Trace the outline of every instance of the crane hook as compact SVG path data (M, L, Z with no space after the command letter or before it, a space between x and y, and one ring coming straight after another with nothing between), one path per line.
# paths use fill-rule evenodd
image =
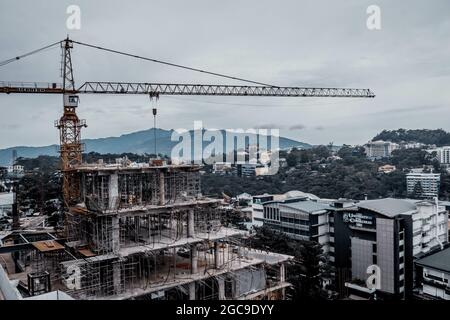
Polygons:
M159 99L159 93L155 92L151 92L149 95L150 100L152 104L152 110L154 121L153 125L154 145L154 154L155 158L158 158L157 152L156 125L157 106L157 102Z

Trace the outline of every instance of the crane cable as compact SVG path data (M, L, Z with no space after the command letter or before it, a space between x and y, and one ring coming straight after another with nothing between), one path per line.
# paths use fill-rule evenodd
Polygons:
M17 61L28 56L35 54L50 48L58 44L61 44L62 41L59 41L54 43L43 47L32 51L16 57L2 61L0 61L0 67L4 66L15 61Z
M138 59L157 63L179 68L211 75L234 80L250 83L260 85L271 87L279 87L277 86L246 79L227 75L220 73L212 72L205 70L191 67L177 64L160 60L155 59L141 56L128 53L111 49L81 42L71 40L71 42L84 46L117 54L135 58Z
M73 43L92 48L108 52L126 56L142 60L149 61L170 66L206 74L212 75L224 78L245 82L264 86L273 87L280 87L274 85L268 84L247 79L209 71L169 62L155 59L132 54L99 46L94 45L76 41L70 40ZM62 40L43 47L13 58L2 61L0 61L0 67L4 66L8 64L26 57L40 52L50 48L58 44L60 44L65 40Z

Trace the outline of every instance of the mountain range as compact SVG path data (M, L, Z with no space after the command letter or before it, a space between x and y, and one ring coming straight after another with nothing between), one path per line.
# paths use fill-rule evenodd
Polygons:
M150 129L126 134L116 137L112 137L93 139L86 139L82 141L85 146L85 152L95 152L103 154L111 153L118 154L126 152L140 154L148 153L149 154L154 153L154 130L156 130L157 153L170 156L173 147L180 142L171 140L173 130L155 129ZM17 157L34 158L41 155L58 156L58 145L49 145L40 147L24 146L11 147L4 149L0 149L0 166L11 165L13 150L17 151ZM292 147L307 149L313 147L309 144L283 137L279 137L279 149L288 149ZM223 138L223 144L226 145L226 139L225 130L221 130ZM245 134L237 133L237 137L245 135L250 136L249 134ZM188 132L192 137L194 133L192 130ZM204 142L203 147L209 144L209 142ZM270 139L267 140L270 148Z

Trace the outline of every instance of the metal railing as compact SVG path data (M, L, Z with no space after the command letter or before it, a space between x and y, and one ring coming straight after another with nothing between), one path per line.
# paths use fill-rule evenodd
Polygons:
M39 89L43 88L50 89L62 89L62 85L61 83L57 83L37 82L18 82L4 81L0 81L0 87L17 88L22 88Z

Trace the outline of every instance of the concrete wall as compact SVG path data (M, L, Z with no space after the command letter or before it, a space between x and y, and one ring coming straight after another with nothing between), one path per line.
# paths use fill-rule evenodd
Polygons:
M12 284L8 277L4 269L0 264L0 289L1 293L5 300L21 300L22 298L21 294L19 292L16 287Z
M424 284L423 287L423 293L442 299L446 300L450 300L450 295L447 295L443 289L428 285L429 284Z
M248 269L240 270L236 272L236 287L235 296L238 297L245 294L255 291L263 290L266 286L266 277L265 270L261 268L261 269L254 270Z
M395 293L395 278L394 255L395 254L394 247L394 220L390 219L377 218L376 222L377 226L377 264L381 270L381 291L391 293Z
M352 271L352 278L356 278L364 281L368 278L367 270L368 266L373 265L373 242L368 240L359 239L360 238L351 238L352 265L351 269Z

